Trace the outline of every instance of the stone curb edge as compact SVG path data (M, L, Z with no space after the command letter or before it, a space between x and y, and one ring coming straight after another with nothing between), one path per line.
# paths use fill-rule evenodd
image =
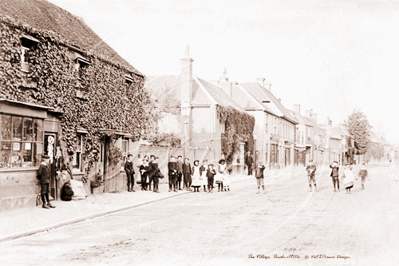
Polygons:
M55 229L77 223L103 216L119 212L149 204L161 201L180 196L191 193L187 191L183 191L183 192L173 195L158 199L143 202L111 210L99 212L89 215L53 224L43 227L31 230L26 231L21 233L17 233L3 237L0 237L0 243L13 240L20 238L29 236ZM252 175L251 178L246 178L237 180L231 182L234 183L248 180L254 178Z

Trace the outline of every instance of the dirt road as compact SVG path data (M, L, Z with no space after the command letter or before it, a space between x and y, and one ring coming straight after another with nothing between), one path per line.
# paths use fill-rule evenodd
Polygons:
M256 194L256 180L234 183L230 192L194 193L106 216L0 245L0 265L264 265L399 265L399 183L389 177L389 167L369 166L370 178L366 181L366 190L361 190L360 181L356 181L352 194L346 194L343 189L338 193L333 192L331 179L326 171L317 177L320 191L310 193L307 184L307 178L304 172L283 174L267 180L267 194Z

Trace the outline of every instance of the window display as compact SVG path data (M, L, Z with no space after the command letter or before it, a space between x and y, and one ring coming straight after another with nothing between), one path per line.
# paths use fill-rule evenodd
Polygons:
M43 119L32 119L34 118L0 114L1 124L1 138L0 161L0 169L4 168L27 167L33 167L39 165L43 148Z

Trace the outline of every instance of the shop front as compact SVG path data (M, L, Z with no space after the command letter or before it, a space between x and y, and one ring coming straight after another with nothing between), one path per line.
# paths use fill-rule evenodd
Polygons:
M55 177L56 162L54 158L61 128L57 113L49 107L28 103L0 99L0 141L1 145L0 154L0 211L19 207L36 206L40 189L37 178L37 171L41 162L41 156L44 154L50 155L52 164L51 195L55 199L58 197L57 184Z

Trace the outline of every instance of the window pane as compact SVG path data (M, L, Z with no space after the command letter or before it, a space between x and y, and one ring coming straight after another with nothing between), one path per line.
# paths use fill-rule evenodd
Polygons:
M80 154L81 154L80 152L76 152L73 157L72 165L74 169L80 169L80 158L81 158Z
M34 122L34 140L39 141L43 141L43 120L35 119Z
M10 142L1 142L0 159L0 168L10 168L11 166L10 161L11 147L12 143Z
M22 167L22 149L21 151L22 145L24 143L18 142L12 142L10 162L11 163L11 167Z
M34 155L33 159L35 164L35 166L39 166L40 162L41 162L41 158L43 151L43 144L41 143L33 143L33 155Z
M26 143L22 143L22 167L30 167L34 166L33 157L33 150L32 143L28 142L24 142Z
M11 116L7 115L2 115L1 118L1 128L2 140L11 140Z
M15 141L21 141L22 139L22 117L14 117L12 118L13 124L13 135L12 140Z
M32 141L33 139L33 119L28 118L24 118L23 135L23 140L26 141Z

